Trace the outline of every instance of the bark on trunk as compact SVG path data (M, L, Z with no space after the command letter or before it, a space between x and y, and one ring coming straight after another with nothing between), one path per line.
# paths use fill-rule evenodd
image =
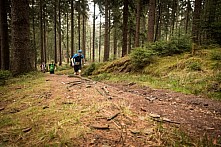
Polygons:
M135 41L135 47L139 47L139 41L140 27L140 11L141 13L140 8L140 4L141 0L138 0L137 5L136 21L136 26Z
M58 22L59 27L58 25L58 29L59 33L58 31L59 35L58 33L59 37L59 66L63 65L62 64L62 55L61 42L61 13L60 4L60 0L58 2L58 9L59 13L58 11L59 15L58 13L59 20L58 18L59 24Z
M109 17L108 12L108 0L105 0L105 36L104 40L105 38L104 45L104 60L102 61L108 61L109 57L109 53L108 42L108 29L109 31L108 26L108 15Z
M57 30L56 32L57 28L57 0L55 0L54 11L54 63L57 64Z
M1 51L0 49L1 53L0 55L1 59L1 69L5 70L9 70L9 44L8 31L7 14L6 8L7 6L7 2L9 1L4 0L0 0L0 21L1 19L0 24L0 34L1 40L0 42L1 46L0 44Z
M73 56L74 52L74 11L73 0L71 0L71 56Z
M202 0L195 0L195 5L193 17L192 33L192 39L194 43L199 44L199 39L200 35L199 37L200 29L200 20L201 4Z
M149 15L148 22L148 42L153 42L154 40L154 32L155 18L155 10L156 0L150 0L149 3L149 13L148 17Z
M124 0L123 16L123 35L122 50L122 57L123 57L127 54L127 50L128 38L127 39L128 35L128 0Z
M11 0L11 7L12 23L11 21L12 27L12 33L11 31L12 37L12 64L11 69L13 74L15 75L24 73L35 70L34 69L33 62L33 55L30 47L30 43L29 18L29 4L27 0Z

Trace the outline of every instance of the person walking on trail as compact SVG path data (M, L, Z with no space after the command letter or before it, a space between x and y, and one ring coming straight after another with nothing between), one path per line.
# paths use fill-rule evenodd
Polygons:
M46 65L43 61L41 65L40 64L41 72L45 73L46 71Z
M72 65L74 68L74 73L75 75L79 75L81 72L81 68L85 61L84 59L84 55L82 54L82 50L78 50L78 53L74 54L71 59Z
M54 70L56 69L56 64L54 64L53 60L50 65L49 63L49 68L50 74L54 74Z

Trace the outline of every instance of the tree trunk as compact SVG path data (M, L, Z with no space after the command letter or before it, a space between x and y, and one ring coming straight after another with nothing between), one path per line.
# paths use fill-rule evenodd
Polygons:
M101 16L100 14L100 18L99 29L99 62L101 62Z
M54 63L57 64L57 31L55 30L57 30L56 26L57 28L57 0L55 0L54 11Z
M140 27L140 13L141 15L140 6L141 0L138 0L137 5L136 20L136 26L135 41L135 47L139 47L139 41Z
M12 18L11 22L12 26L12 30L11 34L12 38L12 63L11 70L14 75L16 75L32 71L34 70L33 61L33 55L32 51L30 47L30 41L29 14L29 4L27 0L11 0L11 12Z
M122 50L122 57L123 57L127 54L127 50L128 38L127 39L128 35L128 14L129 16L128 12L129 14L128 9L128 0L124 0L123 3L124 3L123 12L123 35Z
M172 14L171 27L171 36L173 36L174 32L174 28L176 19L177 7L177 0L173 0L172 12L171 16Z
M42 22L43 18L43 7L42 9L43 5L42 7L43 3L42 1L44 0L40 0L40 6L39 10L40 14L39 18L40 26L40 40L41 54L41 64L45 62L44 59L44 43L43 45L44 41L43 43L44 38L43 31L43 20Z
M108 61L109 57L109 53L108 42L108 37L109 39L108 34L109 33L108 29L109 31L108 26L108 15L109 17L108 12L108 0L105 0L105 36L104 40L105 38L104 43L104 60L102 61L106 62L104 61Z
M59 0L58 3L58 11L59 15L58 13L59 20L58 18L59 23L58 24L59 26L57 27L59 28L58 30L59 32L58 31L59 35L58 33L59 37L59 66L63 65L62 64L62 55L61 42L61 10L60 5L61 1L60 3L61 0Z
M91 50L92 52L92 45L91 47L92 41L91 42L92 38L91 40L92 36L91 33L92 35L91 29L90 27L90 42L89 40L90 45L89 47L90 49L89 50L90 62L92 58Z
M79 45L78 50L82 49L81 48L81 31L80 33L81 29L80 23L81 25L80 21L80 17L81 19L80 14L80 10L78 10L78 40L79 44L77 45ZM79 7L80 7L80 6L79 5Z
M86 46L85 48L86 44L85 46L86 42L86 25L85 24L86 18L84 13L83 15L82 22L83 20L82 25L82 48L83 54L85 57L86 59Z
M141 19L142 21L141 20L142 24L142 32L143 34L141 38L141 43L143 47L145 40L146 42L146 37L145 39L144 35L145 37L144 32L146 32L146 19L144 15Z
M158 2L158 11L157 15L156 28L155 38L154 41L155 41L159 40L160 36L161 24L161 2Z
M114 59L118 58L117 57L117 29L116 22L114 22L114 31L113 40L114 54Z
M74 11L73 0L71 0L71 58L73 56L74 52Z
M36 1L32 0L32 13L33 11L32 18L32 24L33 38L33 42L34 56L34 66L36 70L37 68L37 53L36 44L35 29L35 17L34 8L35 2Z
M6 11L8 1L6 0L0 0L0 28L1 46L0 44L1 50L1 69L5 70L9 70L9 61L10 63L9 54L9 44L8 31L7 14L7 9Z
M130 28L128 42L128 53L129 55L131 51L132 41L132 29ZM131 26L130 25L130 27L131 27Z
M148 17L149 15L148 22L148 42L153 42L154 40L154 32L155 18L155 12L156 0L150 0L149 3L149 13Z
M95 7L96 5L95 4L95 0L94 2L94 9L93 22L93 45L92 58L92 62L95 62L95 18L96 20L95 16L96 18L95 13L95 9L96 11Z
M43 30L44 30L43 34L44 42L43 41L44 47L44 61L46 65L47 61L47 40L46 35L47 37L46 24L46 4L44 4L43 11L44 9L43 22L43 27L44 25Z
M185 30L186 35L188 33L189 23L190 13L191 9L191 5L190 0L188 0L187 5L186 19Z
M66 26L67 24L67 30L66 35L67 39L66 37L67 41L67 50L66 54L67 60L67 64L69 64L69 57L70 59L69 50L69 32L68 34L69 30L69 21L68 23L69 19L68 20L69 17L68 16L69 14L67 10L67 19L66 17L67 21L66 19L67 23Z
M199 44L199 39L200 35L199 37L200 29L200 20L201 4L202 0L195 0L195 6L193 15L193 19L192 32L192 39L195 44Z

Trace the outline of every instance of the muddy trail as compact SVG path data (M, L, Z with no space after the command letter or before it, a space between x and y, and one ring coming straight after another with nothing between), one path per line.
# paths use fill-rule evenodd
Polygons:
M153 89L143 86L139 86L135 83L106 83L98 82L82 77L62 75L52 75L46 74L46 78L45 83L49 84L50 86L49 92L45 92L40 95L46 99L46 100L40 104L43 109L50 109L50 103L56 103L56 105L68 105L77 104L80 110L76 109L79 113L86 114L79 120L86 130L91 130L79 137L75 137L69 138L71 142L75 142L71 146L163 146L167 146L169 139L163 137L170 133L159 131L159 125L168 128L178 128L195 138L205 137L206 136L212 140L220 140L221 134L221 102L192 95L188 95L167 90ZM96 105L96 112L91 107ZM57 96L62 96L58 101ZM189 146L194 146L194 144L190 144ZM1 111L6 111L7 109Z

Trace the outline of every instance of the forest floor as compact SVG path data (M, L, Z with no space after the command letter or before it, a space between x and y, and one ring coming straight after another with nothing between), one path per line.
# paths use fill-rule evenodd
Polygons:
M0 146L98 146L106 147L113 146L207 146L220 146L221 136L221 102L192 95L188 95L167 90L153 89L144 86L140 86L135 83L105 83L93 81L89 79L75 76L59 75L51 75L47 73L42 78L30 79L28 81L6 85L7 89L1 88L0 93L1 100L0 105Z

